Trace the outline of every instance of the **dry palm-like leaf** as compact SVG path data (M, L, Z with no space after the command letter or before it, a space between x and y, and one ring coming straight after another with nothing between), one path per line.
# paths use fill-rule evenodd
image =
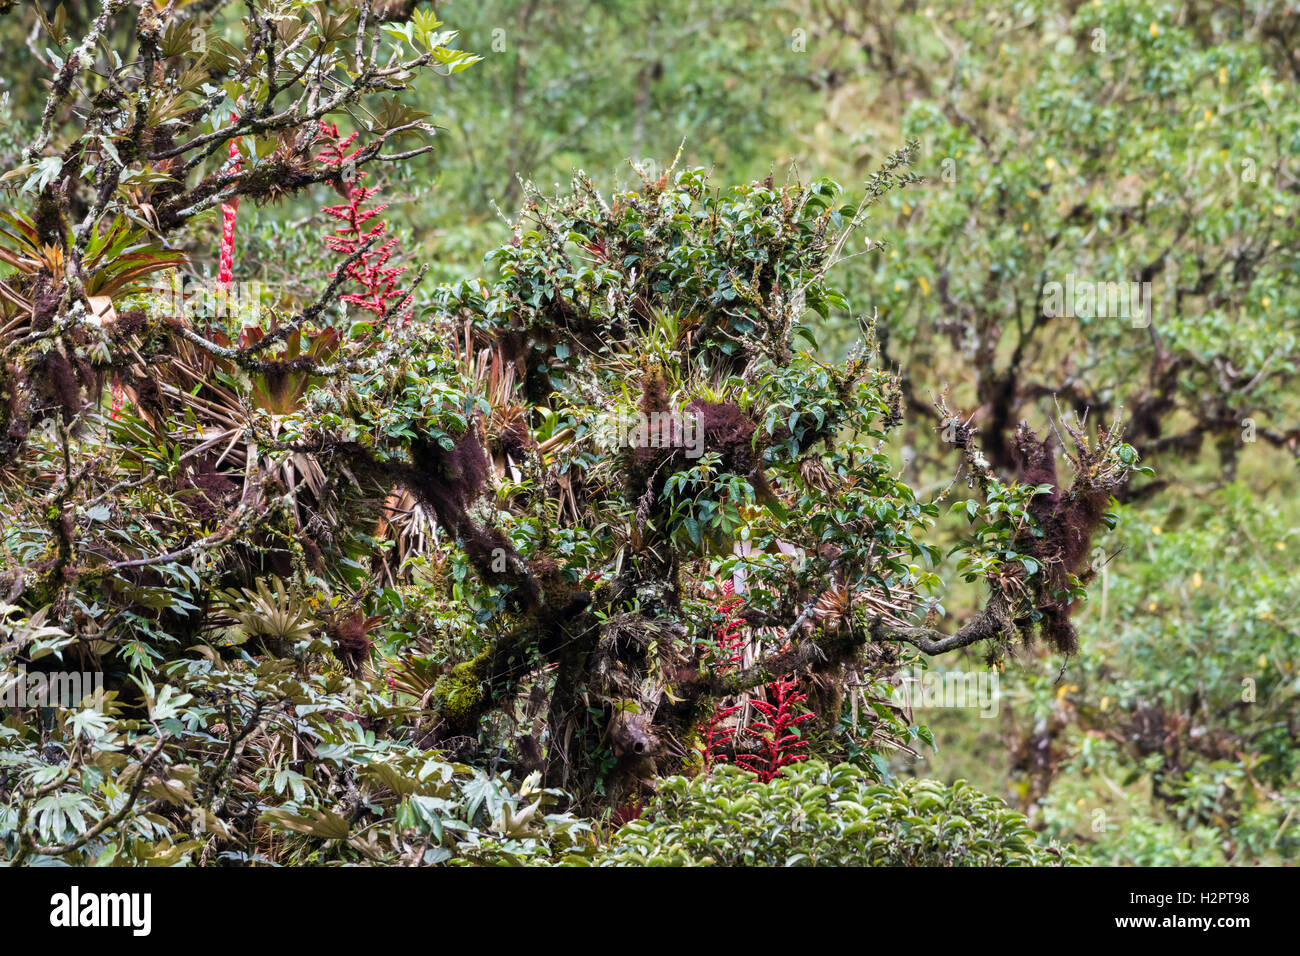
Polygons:
M820 458L816 456L807 456L800 461L798 465L801 479L808 486L816 489L824 493L832 493L842 484L826 467Z
M488 401L490 409L484 426L494 470L499 479L508 475L515 481L521 480L522 474L519 468L523 452L532 443L528 406L516 400L517 370L513 362L507 361L499 346L492 346L473 352L472 329L466 325L464 342L460 344L460 359L468 378L476 386L475 391Z
M905 619L912 611L915 601L910 593L899 591L887 596L877 588L866 588L852 589L846 585L837 584L827 589L818 600L813 611L814 618L825 626L851 619L854 608L867 608L869 618L878 616L886 622L902 625L908 623Z
M824 628L838 626L839 622L851 620L855 609L866 609L868 618L877 616L887 622L905 626L917 603L916 595L900 589L887 592L878 587L855 587L847 583L834 582L818 596L805 629L818 625ZM801 561L805 556L803 549L784 541L778 540L774 544L779 553ZM732 580L738 594L743 590L748 576L743 565L738 565ZM747 557L757 552L751 542L736 542L735 554ZM775 639L784 640L784 632L779 628L763 628L760 633Z
M244 495L268 472L277 470L299 526L307 523L306 506L330 524L336 517L324 470L313 455L301 452L272 455L262 454L256 441L250 439L253 407L270 411L271 437L278 435L285 410L292 411L307 388L306 375L287 376L271 384L254 381L251 402L242 397L232 383L236 381L233 366L176 335L172 343L173 359L166 370L148 369L134 346L129 347L136 364L132 370L138 382L148 382L166 404L161 408L140 400L139 387L126 386L124 390L140 414L158 434L176 442L196 442L179 457L183 461L216 452L210 466L237 480L242 475ZM313 338L305 354L295 332L286 346L291 357L306 354L316 358L326 357L337 347L337 336L331 329ZM186 411L186 422L173 421L168 413L173 409ZM250 341L259 341L264 333L260 330L244 329ZM311 498L304 502L303 489Z
M581 524L583 516L578 501L574 485L575 483L570 473L554 477L559 491L559 506L557 516L557 522L561 524L576 525Z
M385 499L376 535L381 538L387 535L393 535L396 545L393 566L385 565L390 584L395 577L393 567L402 568L408 559L415 556L429 556L437 553L438 541L437 529L432 517L418 500L406 490L395 490Z
M147 188L123 186L120 190L131 211L133 221L141 222L145 227L151 230L157 230L160 224L156 208L149 200L149 192Z
M328 524L333 524L336 518L330 489L323 469L316 457L308 453L294 452L279 457L261 456L256 442L249 442L245 453L246 463L246 486L254 480L254 471L261 474L277 471L287 490L286 498L300 528L306 524L304 511L309 505L303 499L302 490L309 492L311 508ZM270 423L272 436L278 435L282 423L281 416L273 416ZM250 460L255 463L255 468L247 464Z

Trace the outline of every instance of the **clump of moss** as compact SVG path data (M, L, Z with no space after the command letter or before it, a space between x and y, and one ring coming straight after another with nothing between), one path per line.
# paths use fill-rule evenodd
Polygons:
M434 696L437 708L451 733L460 734L472 732L483 707L486 692L485 685L490 677L492 653L488 648L472 659L454 666L451 671L441 676L434 685Z

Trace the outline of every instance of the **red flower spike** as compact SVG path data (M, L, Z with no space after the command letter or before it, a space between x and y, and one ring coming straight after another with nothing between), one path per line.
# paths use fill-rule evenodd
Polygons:
M748 733L760 741L760 749L758 754L737 754L733 762L752 773L765 784L781 774L781 768L806 759L808 755L800 751L808 746L808 741L791 731L814 716L811 712L796 713L794 708L806 701L808 695L794 691L798 681L792 676L769 683L766 690L776 703L758 699L749 701L764 718L751 723ZM716 669L725 673L737 667L742 661L744 638L740 630L744 623L743 617L730 617L745 601L736 595L730 580L722 585L723 599L715 605L715 610L729 620L715 628L715 640L721 659ZM701 725L702 739L698 747L706 773L714 763L728 761L725 749L734 743L736 729L718 726L727 718L742 708L740 704L723 708L719 703L710 719Z
M793 691L798 682L793 676L769 683L767 690L775 698L775 703L756 699L751 702L767 719L753 722L751 729L761 742L760 753L737 755L736 762L756 775L765 784L781 774L782 767L807 759L808 754L799 752L809 743L791 730L814 716L811 712L795 713L794 707L806 701L808 695Z
M698 746L706 774L714 763L727 761L728 757L725 750L734 738L736 729L718 726L721 722L740 709L739 705L724 708L719 705L706 723L702 725L703 740Z
M222 288L228 287L233 278L234 242L236 220L240 197L234 196L230 202L222 204L222 231L218 267L218 282ZM239 154L240 137L236 137L229 143L229 158L232 162L231 173L240 171Z
M323 237L327 248L346 257L354 255L366 242L381 236L387 231L387 223L382 220L368 226L387 208L387 203L364 208L364 204L379 192L379 187L367 188L360 184L367 174L357 170L349 182L347 175L349 165L364 149L348 150L357 137L357 132L340 138L336 124L321 122L320 127L321 136L330 141L317 157L317 161L341 173L337 188L347 199L346 203L322 207L323 213L342 224L332 234ZM399 323L405 323L414 313L409 307L413 293L398 288L398 280L407 268L387 266L398 245L394 237L375 244L344 268L345 276L360 285L364 291L342 294L341 300L381 317L391 311L399 312Z
M744 603L743 599L734 595L732 584L728 581L721 587L725 598L715 605L716 612L727 617L726 622L714 628L714 638L721 662L715 668L721 672L727 672L736 667L742 662L744 641L740 628L744 622L742 618L730 618L730 613ZM703 739L698 746L706 773L715 762L724 762L728 759L725 749L732 743L736 729L718 727L721 722L740 709L739 705L725 708L718 704L708 721L702 725Z
M714 606L718 613L729 617L726 623L715 628L715 640L724 662L719 670L725 672L740 664L743 656L744 639L739 628L746 622L740 617L730 618L731 612L743 604L743 598L735 596L731 582L727 581L722 587L722 593L728 597Z

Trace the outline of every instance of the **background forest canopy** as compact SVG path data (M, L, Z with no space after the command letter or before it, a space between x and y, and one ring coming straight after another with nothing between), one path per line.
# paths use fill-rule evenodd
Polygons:
M43 0L0 4L5 67L0 86L0 858L10 864L219 865L313 864L1276 864L1296 859L1300 585L1297 581L1300 315L1300 6L1283 2L717 2L532 2Z

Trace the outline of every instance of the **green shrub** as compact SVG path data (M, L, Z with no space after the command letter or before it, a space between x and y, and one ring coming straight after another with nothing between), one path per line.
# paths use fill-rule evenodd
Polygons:
M756 783L750 774L726 765L705 776L666 778L641 818L623 827L597 861L601 865L808 865L853 866L1059 865L1076 862L1074 848L1057 844L1039 845L1025 818L998 799L979 792L962 780L949 787L930 780L906 780L893 785L874 784L852 765L808 761L768 784Z

